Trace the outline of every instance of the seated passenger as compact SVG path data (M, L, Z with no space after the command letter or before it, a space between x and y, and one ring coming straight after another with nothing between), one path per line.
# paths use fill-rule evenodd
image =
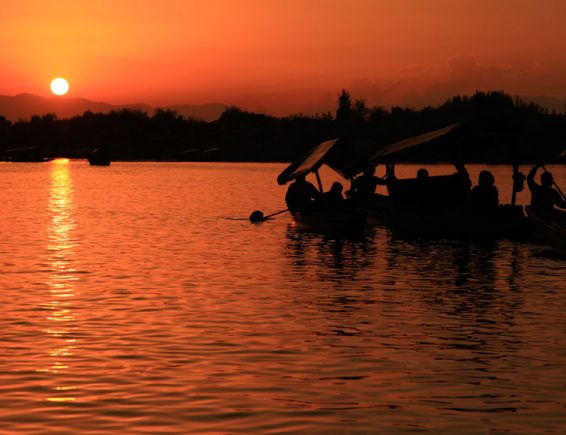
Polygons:
M429 178L429 174L428 170L424 168L420 168L417 172L416 177L416 179L420 181L424 181L428 179Z
M324 194L324 200L327 207L333 209L340 208L344 206L345 200L342 194L343 188L342 184L338 182L334 182L331 187L329 191Z
M453 163L457 170L457 172L453 173L452 176L458 188L465 197L461 199L467 199L465 196L469 193L472 183L468 172L464 165L464 164L457 162Z
M314 207L315 202L321 199L322 195L316 188L315 186L306 180L306 175L303 174L297 177L293 183L289 187L286 194L285 199L288 208L292 211L311 211Z
M556 206L560 208L566 208L566 200L557 190L552 187L554 183L553 177L551 173L546 171L541 174L540 179L541 184L536 183L534 179L537 171L542 165L538 164L532 168L527 177L527 181L531 194L531 206L544 210L552 210Z
M471 202L472 212L480 214L490 214L495 213L499 204L498 197L498 190L495 184L495 179L490 171L485 170L480 172L478 180L478 185L472 189L470 198Z
M452 181L451 197L450 204L457 207L463 207L467 205L472 184L468 171L462 163L456 162L453 163L457 170L458 171L451 175Z
M353 181L351 193L352 198L362 204L368 203L372 198L376 191L377 185L384 185L387 183L381 178L375 176L375 166L369 166L364 170L363 174L354 179Z

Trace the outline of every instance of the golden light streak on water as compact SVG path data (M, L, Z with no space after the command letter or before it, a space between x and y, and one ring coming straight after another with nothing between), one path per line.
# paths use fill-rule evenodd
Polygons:
M52 398L48 398L47 401L52 402L65 402L74 401L77 399L73 398L69 398L55 397L50 397Z
M72 266L74 261L76 244L73 240L73 231L76 225L73 215L73 185L69 170L69 159L58 159L53 161L50 174L51 178L51 186L49 196L48 210L50 217L48 232L48 257L47 262L52 271L47 283L49 290L49 302L41 304L43 308L48 310L47 320L54 326L43 331L58 342L55 348L48 351L48 368L42 370L54 374L54 384L52 396L45 399L50 402L61 402L74 401L75 397L69 396L69 392L77 388L71 385L61 385L58 377L70 368L69 359L75 354L77 347L73 344L76 340L67 338L73 331L73 323L76 319L73 309L74 287L76 269Z

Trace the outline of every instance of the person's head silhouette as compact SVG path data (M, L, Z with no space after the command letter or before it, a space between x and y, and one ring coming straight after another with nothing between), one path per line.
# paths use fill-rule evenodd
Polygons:
M552 187L552 186L554 182L552 174L549 172L546 172L542 173L540 178L541 184L544 187Z
M486 186L490 186L494 185L495 181L495 179L491 172L486 170L484 170L480 172L478 180L478 185L482 186L482 187Z
M420 168L417 172L416 176L417 180L423 181L428 179L429 175L429 171L424 168Z

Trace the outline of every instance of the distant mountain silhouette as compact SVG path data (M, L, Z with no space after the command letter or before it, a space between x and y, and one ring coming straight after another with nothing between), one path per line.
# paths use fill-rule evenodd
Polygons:
M151 116L157 108L144 104L114 105L102 102L97 102L82 98L53 97L47 98L30 94L21 94L14 96L0 96L0 115L12 121L20 119L29 119L33 115L41 115L54 112L58 118L69 118L90 111L96 113L107 113L113 110L127 109L132 110L138 110L146 112ZM217 103L198 105L175 105L158 107L162 109L173 110L186 118L201 119L205 121L213 121L219 118L227 106Z

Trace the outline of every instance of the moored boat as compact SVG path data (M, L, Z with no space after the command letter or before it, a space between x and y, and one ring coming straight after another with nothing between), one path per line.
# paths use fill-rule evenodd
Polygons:
M39 148L31 146L33 147L26 147L11 149L5 151L5 161L21 163L38 163L47 162L53 159L44 156L43 152Z
M88 156L88 161L91 166L108 166L112 163L107 153L101 150L97 149L94 149Z

